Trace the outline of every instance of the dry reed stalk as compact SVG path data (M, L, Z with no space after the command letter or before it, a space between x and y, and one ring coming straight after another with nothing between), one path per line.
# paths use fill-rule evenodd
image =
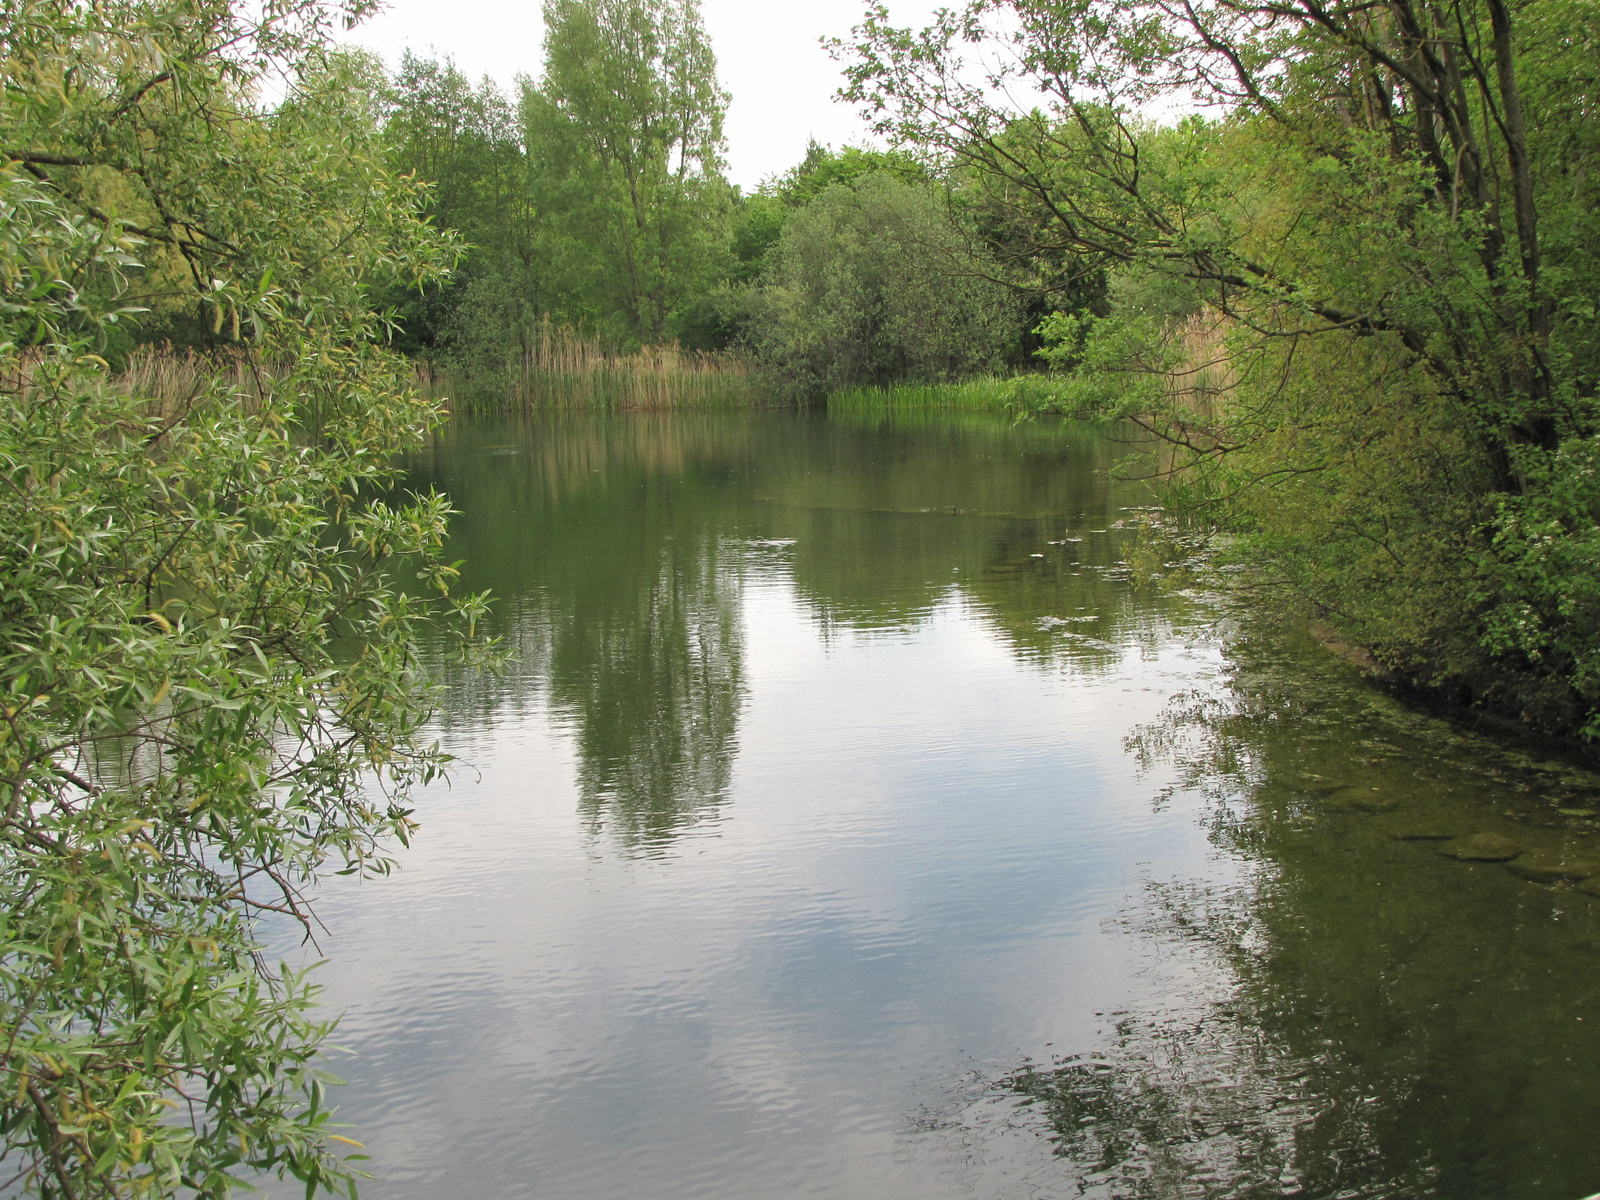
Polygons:
M144 403L150 416L163 421L188 412L200 397L213 390L220 379L250 398L260 399L273 376L243 353L215 352L203 353L190 349L176 351L169 345L137 347L129 356L122 369L110 377L111 388ZM19 394L35 386L35 370L44 357L42 352L24 349L0 373L0 393Z
M1165 385L1170 400L1176 405L1192 412L1208 423L1216 421L1220 415L1219 402L1240 382L1225 340L1232 324L1226 316L1209 309L1203 309L1175 327L1169 336L1182 353L1181 363L1174 369L1166 372Z
M33 387L35 369L43 359L43 351L36 349L25 348L18 351L14 359L6 363L4 371L0 371L0 394L19 395Z
M476 398L461 405L459 393L451 407L484 410L597 407L654 410L751 400L755 392L752 370L744 360L735 354L683 350L676 342L647 346L626 354L607 352L597 335L561 326L545 318L529 332L521 359L491 397L484 397L485 387L463 389ZM454 390L465 381L436 374L431 365L419 365L418 382L431 393Z
M224 351L199 352L191 348L176 352L170 345L140 347L130 355L123 369L115 376L115 386L130 394L149 402L152 415L164 420L188 411L200 397L213 389L219 381L224 381L248 398L259 400L269 385L272 373L251 360L247 354Z

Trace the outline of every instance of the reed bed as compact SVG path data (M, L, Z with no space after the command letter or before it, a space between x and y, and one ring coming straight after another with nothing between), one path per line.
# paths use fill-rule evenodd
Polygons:
M1221 402L1239 383L1238 373L1231 359L1227 339L1231 324L1228 318L1210 309L1203 309L1172 329L1169 335L1172 344L1181 351L1181 363L1166 373L1163 381L1169 400L1178 408L1186 409L1208 423L1216 421L1220 414Z
M117 386L133 396L150 401L154 416L164 419L188 411L201 396L212 391L219 380L227 382L246 396L259 399L270 386L273 372L245 354L219 350L200 352L190 349L178 351L167 345L151 345L135 349L115 377Z
M239 387L257 391L255 371L244 355L215 351L201 353L191 349L179 351L167 346L142 346L132 352L117 377L120 384L129 391L149 396L155 399L178 401L189 398L211 387L218 377L228 379Z
M948 410L1008 413L1014 408L1014 389L1011 380L991 377L982 377L958 382L841 388L827 396L827 406L830 412L855 414L915 410Z
M675 343L648 346L626 353L608 351L596 335L555 325L546 319L532 329L524 342L521 359L493 372L466 373L419 363L418 381L430 394L444 398L453 413L498 414L544 410L651 410L746 407L766 404L766 396L749 361L734 353L685 350Z
M707 409L761 406L767 401L749 362L737 354L690 351L671 343L619 354L605 350L597 337L543 322L531 330L520 356L507 368L489 372L456 372L422 360L416 364L415 383L425 394L443 400L452 414L505 414L539 411ZM218 350L199 351L162 345L141 347L133 352L115 378L117 386L150 402L153 414L163 418L185 412L220 382L231 384L247 397L262 397L278 372L245 354Z
M177 351L166 345L137 347L109 380L111 388L146 403L150 415L163 419L188 412L201 397L215 392L220 381L251 397L260 398L270 385L271 375L241 353ZM12 394L25 392L36 385L35 375L43 355L27 350L9 363L0 380L0 392Z

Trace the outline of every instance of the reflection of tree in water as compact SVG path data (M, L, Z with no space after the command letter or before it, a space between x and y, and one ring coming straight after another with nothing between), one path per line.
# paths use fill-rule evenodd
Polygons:
M830 627L913 628L950 600L966 601L1021 658L1083 670L1113 670L1131 644L1155 647L1194 606L1182 595L1133 595L1125 559L1137 542L1148 489L1114 475L1112 465L1128 451L1098 430L1054 421L1015 426L990 414L912 413L842 420L820 428L811 444L796 443L791 469L772 473L764 487L782 535L796 539L792 570L797 587L819 621Z
M466 560L464 586L489 589L497 599L487 625L518 658L503 679L447 675L451 702L439 725L456 746L541 698L564 717L575 736L581 804L591 823L636 844L656 842L725 792L742 696L742 635L735 620L743 571L713 547L777 538L786 544L782 568L823 627L912 628L937 605L964 596L1024 655L1045 662L1059 655L1076 669L1112 665L1134 610L1116 573L1129 534L1111 529L1121 490L1104 472L1113 453L1098 434L1050 422L1016 428L1002 418L882 421L855 428L811 416L744 414L612 415L455 424L413 464L409 486L444 490L464 515L454 525L451 554ZM1062 540L1072 522L1100 532Z
M1259 1197L1418 1196L1427 1172L1396 1171L1383 1161L1374 1105L1329 1092L1325 1075L1336 1049L1302 1058L1253 997L1245 980L1235 975L1236 992L1225 999L1177 1001L1157 1013L1116 1013L1106 1044L1094 1053L1028 1067L1000 1081L1046 1129L1056 1156L1070 1164L1075 1183L1084 1194L1143 1200L1244 1200ZM1153 890L1140 934L1227 960L1243 952L1252 930L1240 917L1251 901L1247 893L1172 886Z
M744 692L738 580L735 569L719 561L714 541L693 552L679 551L664 559L656 575L631 595L631 609L582 614L555 643L549 664L552 701L574 722L578 746L580 804L596 832L608 825L629 844L649 844L668 838L699 810L724 798L729 783Z
M1183 790L1203 796L1213 842L1248 869L1243 884L1155 883L1126 923L1169 967L1172 987L1158 1007L1112 1014L1102 1044L1091 1053L1026 1066L997 1082L1016 1103L1010 1119L1043 1131L1079 1194L1125 1198L1384 1197L1576 1200L1600 1185L1600 996L1593 971L1600 944L1600 904L1568 889L1536 886L1497 866L1469 866L1438 854L1435 833L1491 827L1533 845L1590 843L1592 834L1557 827L1556 810L1586 778L1569 767L1538 762L1397 706L1282 640L1250 636L1235 650L1232 691L1181 697L1162 720L1133 734L1129 747L1149 763L1175 767ZM1536 810L1544 793L1553 795L1547 821ZM1529 809L1512 820L1508 802Z
M749 451L746 421L701 415L612 414L578 418L559 415L528 422L463 422L413 466L411 484L445 490L464 515L453 524L452 552L465 560L466 587L490 589L496 600L487 625L515 656L502 678L446 675L450 700L439 724L453 742L470 746L474 733L546 704L574 733L580 806L593 831L607 830L631 847L658 845L723 797L730 779L743 694L743 635L737 618L743 586L737 562L723 556L730 486Z
M726 795L737 747L737 727L745 696L740 564L723 557L715 535L644 536L626 553L613 541L588 554L587 570L567 569L550 585L500 603L493 624L512 660L504 676L486 675L444 662L435 668L451 700L437 722L447 741L470 748L473 734L542 697L575 738L579 806L593 833L609 831L630 847L659 845ZM609 559L609 569L595 568L593 559ZM605 586L593 586L597 570Z

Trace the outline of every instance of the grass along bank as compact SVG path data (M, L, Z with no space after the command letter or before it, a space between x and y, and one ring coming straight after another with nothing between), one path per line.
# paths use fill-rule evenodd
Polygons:
M830 413L849 414L919 410L948 410L1008 413L1014 410L1015 384L1013 380L986 376L955 382L841 388L827 395L826 406Z

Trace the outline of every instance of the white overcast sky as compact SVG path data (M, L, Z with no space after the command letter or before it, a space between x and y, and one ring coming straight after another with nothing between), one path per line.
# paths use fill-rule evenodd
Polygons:
M799 162L809 137L834 146L871 143L870 132L855 110L832 99L842 81L837 66L818 43L825 36L847 36L864 12L866 0L702 0L704 20L717 57L721 85L732 97L726 124L729 179L747 189ZM377 51L394 67L403 49L452 56L461 69L475 79L488 74L507 87L517 73L539 74L542 6L537 0L389 0L387 9L357 28L348 40ZM922 26L944 0L890 0L890 14L897 24Z

